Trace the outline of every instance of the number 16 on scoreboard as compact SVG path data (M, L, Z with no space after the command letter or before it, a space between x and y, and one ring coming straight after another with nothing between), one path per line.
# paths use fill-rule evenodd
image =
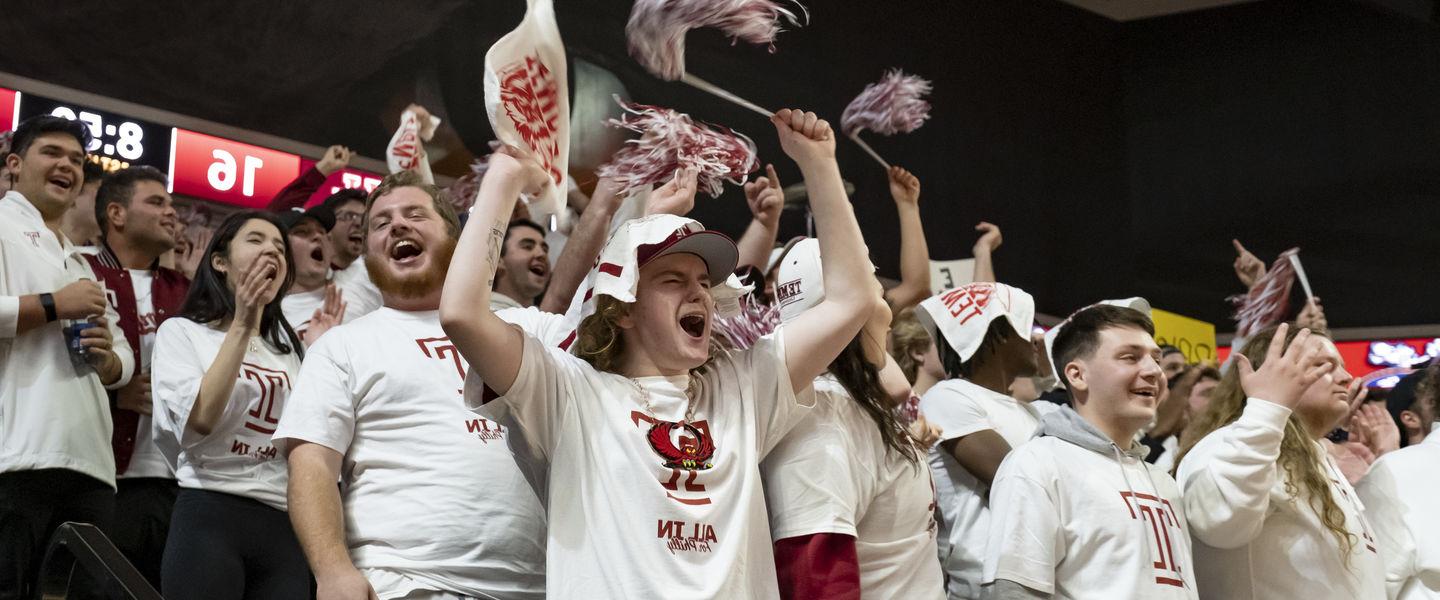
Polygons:
M301 159L295 155L176 128L172 132L171 193L192 196L249 208L264 208L270 200L300 173Z

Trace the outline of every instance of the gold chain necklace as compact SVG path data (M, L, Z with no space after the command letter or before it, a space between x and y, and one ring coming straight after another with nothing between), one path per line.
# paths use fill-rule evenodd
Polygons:
M646 388L633 378L627 377L627 379L640 394L645 407L646 413L654 420L659 421L653 409L651 395ZM690 396L687 385L686 393L687 405L683 420L679 423L684 424L693 422L694 414L697 405L694 398Z

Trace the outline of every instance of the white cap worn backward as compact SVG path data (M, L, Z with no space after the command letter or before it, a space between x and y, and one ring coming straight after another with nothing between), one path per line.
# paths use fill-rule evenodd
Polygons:
M1034 320L1034 300L1029 294L1017 288L999 283L980 282L959 286L922 301L915 315L939 344L938 332L964 362L968 361L978 349L993 321L1003 317L1023 339L1028 339Z
M1070 322L1070 318L1082 311L1095 306L1104 305L1126 308L1138 311L1150 318L1151 312L1151 306L1147 300L1141 297L1133 297L1125 299L1110 299L1101 301L1078 310L1073 313L1063 321L1045 332L1044 341L1046 356L1060 381L1060 385L1064 386L1064 378L1059 376L1062 366L1056 364L1056 357L1054 351L1054 344L1062 328Z

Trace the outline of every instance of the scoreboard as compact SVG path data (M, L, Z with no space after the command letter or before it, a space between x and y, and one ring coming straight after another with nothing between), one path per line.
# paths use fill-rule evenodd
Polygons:
M53 115L83 122L93 138L86 150L91 160L110 172L134 165L150 165L168 175L172 193L248 208L263 208L281 189L315 164L314 160L286 152L227 139L204 133L152 122L63 100L0 88L0 132L10 131L25 119L38 115ZM379 184L382 175L348 167L332 174L306 204L315 204L342 188L359 188L368 192Z

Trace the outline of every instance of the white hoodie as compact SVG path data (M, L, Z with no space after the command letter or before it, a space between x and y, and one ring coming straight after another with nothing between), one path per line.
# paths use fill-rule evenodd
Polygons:
M1387 591L1390 599L1407 600L1440 600L1440 511L1435 510L1435 501L1440 498L1440 478L1436 477L1436 465L1440 463L1440 422L1421 443L1384 455L1372 465L1369 472L1356 488L1366 507L1366 517L1376 532L1385 569Z
M1383 570L1370 529L1363 515L1363 506L1332 460L1316 442L1315 455L1320 457L1332 483L1330 493L1345 515L1346 525L1355 543L1346 566L1336 539L1324 525L1310 503L1287 492L1283 469L1278 464L1285 425L1292 412L1286 407L1251 397L1240 418L1202 438L1180 463L1178 474L1184 493L1185 508L1195 540L1197 572L1204 598L1231 600L1267 600L1277 598L1297 598L1307 600L1368 600L1385 598Z
M990 525L983 581L1007 580L1058 599L1197 599L1190 543L1179 488L1171 477L1143 460L1146 448L1136 443L1126 454L1068 406L1042 417L1034 439L1010 452L999 469L990 492Z

